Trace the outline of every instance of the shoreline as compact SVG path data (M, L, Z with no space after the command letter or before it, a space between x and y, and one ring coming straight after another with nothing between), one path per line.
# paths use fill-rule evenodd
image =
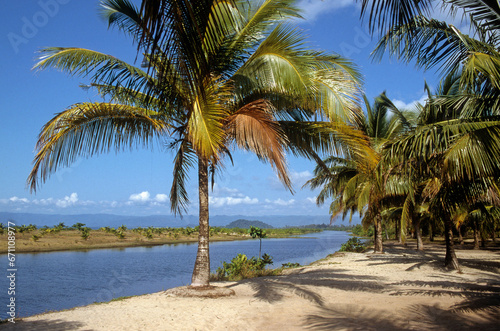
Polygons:
M414 242L406 246L387 242L385 254L339 252L303 267L288 270L281 276L254 278L236 282L213 282L215 286L227 287L235 291L236 295L224 298L186 298L170 296L160 292L138 296L22 318L14 323L0 325L8 330L59 329L85 330L128 329L218 330L223 329L256 330L269 330L276 329L301 330L305 328L315 330L383 330L423 329L432 330L466 330L474 328L485 330L496 330L500 322L500 248L496 246L488 250L457 249L457 254L462 267L462 273L445 270L442 266L444 259L444 247L438 244L427 244L425 252L419 252L414 249Z
M106 233L100 233L96 234L88 240L83 240L79 238L78 232L75 231L69 235L67 231L55 234L50 237L43 237L35 243L30 239L31 233L21 234L17 234L15 250L16 254L30 254L71 251L85 251L97 249L115 249L137 247L149 247L176 244L194 244L198 242L198 238L196 234L181 236L177 239L165 236L151 239L146 239L135 233L128 233L126 239L119 239L114 235ZM210 242L216 242L248 240L257 240L248 235L222 235L218 234L210 238ZM280 235L270 235L266 238L272 239L283 238L291 238L305 234L318 233L312 231L298 234ZM0 256L7 254L7 240L1 240L0 252ZM6 235L0 235L1 238Z

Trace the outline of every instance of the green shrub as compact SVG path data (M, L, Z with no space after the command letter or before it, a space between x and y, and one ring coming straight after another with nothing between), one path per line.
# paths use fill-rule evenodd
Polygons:
M223 262L223 267L218 268L215 275L212 275L212 280L225 280L236 281L248 278L250 278L276 274L279 271L266 269L266 265L273 264L272 257L265 253L261 258L252 257L249 260L245 254L239 254L234 258L229 262L231 263Z
M351 237L347 242L341 245L341 247L339 251L346 252L362 252L367 248L364 244L359 238L355 237Z
M89 236L90 238L90 234L91 228L89 227L83 227L79 230L81 231L81 236L84 240L88 240Z

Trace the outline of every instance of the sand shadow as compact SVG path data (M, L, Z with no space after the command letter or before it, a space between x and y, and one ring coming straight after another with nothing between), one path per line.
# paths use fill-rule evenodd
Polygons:
M264 277L241 281L240 284L248 284L254 292L254 298L271 303L282 301L285 297L285 293L290 293L310 301L316 304L320 307L324 305L324 300L317 289L323 287L346 291L378 293L386 289L386 285L382 284L379 278L372 276L355 276L348 274L346 270L336 269L324 269L320 270L306 270L299 273L295 273L288 275L269 277Z
M8 323L0 324L0 329L2 330L41 331L39 330L62 331L66 331L79 329L89 331L93 330L89 328L80 329L85 326L83 323L75 321L53 320L44 320L30 321L16 320L16 323Z
M467 330L498 330L499 319L498 315L488 314L477 314L473 315L452 311L444 310L437 306L418 305L414 305L402 310L397 313L381 310L376 310L363 308L353 305L349 305L341 307L330 307L321 309L317 314L309 315L304 318L303 327L310 330L332 330L339 329L352 331L371 330L448 330L452 331Z

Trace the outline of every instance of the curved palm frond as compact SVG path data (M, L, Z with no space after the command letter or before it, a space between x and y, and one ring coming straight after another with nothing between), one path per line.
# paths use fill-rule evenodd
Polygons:
M277 122L273 118L271 109L274 107L266 100L259 100L246 105L238 110L227 119L228 134L231 139L233 139L240 148L252 151L261 159L268 161L275 168L279 178L288 189L292 191L292 184L288 175L284 150L288 143L287 138Z
M491 31L496 31L500 30L500 6L497 0L447 0L446 3L451 6L453 10L460 8L464 10L468 14L472 17L472 19L478 23L484 28Z
M379 31L384 31L389 28L396 25L404 25L410 23L415 16L428 14L432 8L432 0L357 0L357 2L361 2L361 17L362 19L368 16L369 29L373 33L377 27Z
M108 21L108 27L116 26L121 30L127 33L133 37L134 41L138 41L143 31L146 32L144 29L144 24L138 8L133 3L128 0L103 0L100 5L100 12L102 17Z
M141 108L122 105L102 103L81 103L73 106L65 111L58 114L42 128L36 147L37 154L34 159L34 165L27 182L32 191L36 191L39 181L44 181L61 166L68 166L79 157L89 157L93 155L108 152L113 149L118 150L148 145L152 139L159 139L168 129L168 124L155 112Z
M39 57L40 61L32 69L42 69L53 68L64 71L72 75L78 75L84 77L93 74L91 78L93 83L105 83L108 85L118 85L139 91L145 89L152 79L146 72L114 57L113 56L90 50L79 48L50 47L41 50L42 55Z
M189 141L184 140L179 142L179 147L174 159L173 180L170 192L170 199L171 211L176 215L181 215L188 211L189 201L189 197L186 188L186 184L189 178L188 173L189 170L195 167L197 160ZM173 149L173 146L169 147Z

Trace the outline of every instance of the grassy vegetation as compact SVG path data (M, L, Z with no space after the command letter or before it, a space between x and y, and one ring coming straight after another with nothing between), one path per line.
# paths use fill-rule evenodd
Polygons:
M117 228L103 227L99 229L91 229L81 222L69 227L61 223L52 227L45 226L40 228L32 224L16 226L16 252L41 252L71 250L82 250L100 248L112 248L161 245L165 244L197 242L198 238L198 227L173 228L169 227L160 228L154 227L129 229L123 225ZM210 227L210 241L219 241L251 239L247 229L215 227ZM275 238L286 237L320 231L319 229L291 228L267 229L268 237ZM0 222L0 252L7 252L7 231L3 231L5 227Z
M223 266L218 268L216 272L211 274L210 281L238 281L244 279L266 276L273 276L280 275L283 270L293 268L300 267L300 264L296 263L288 263L284 264L279 268L266 268L266 266L274 264L273 263L272 257L267 254L265 254L260 258L253 257L249 258L244 254L239 254L229 262L223 262Z

